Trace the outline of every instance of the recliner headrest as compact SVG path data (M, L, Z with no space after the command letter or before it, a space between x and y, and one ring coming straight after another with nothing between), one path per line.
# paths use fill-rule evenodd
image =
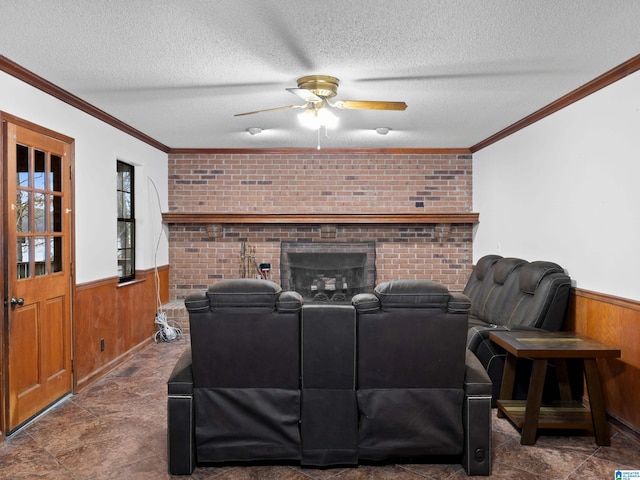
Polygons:
M392 308L446 308L449 298L449 292L447 287L437 282L426 280L393 280L391 281L382 283L376 286L374 291L376 296L380 299L380 306L385 309Z
M473 271L477 279L483 280L486 274L493 265L499 260L503 258L502 256L498 255L486 255L478 260L475 266Z
M495 283L502 285L506 282L506 280L511 273L522 265L527 263L525 260L517 258L503 258L498 260L494 267L494 279Z
M558 265L552 262L544 261L534 261L522 267L519 278L519 284L520 290L527 293L534 294L539 284L544 277L552 273L564 273L564 270Z
M278 284L267 280L253 279L235 279L233 280L223 280L209 287L207 293L210 303L212 309L238 307L258 308L272 311L275 309L276 301L282 289Z

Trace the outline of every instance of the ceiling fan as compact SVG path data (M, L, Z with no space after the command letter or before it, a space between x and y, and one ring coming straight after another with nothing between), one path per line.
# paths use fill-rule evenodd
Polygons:
M300 116L301 120L313 128L318 128L322 126L330 126L338 119L327 108L370 110L389 110L404 111L407 107L406 102L376 101L342 100L331 102L327 100L336 96L339 83L339 79L331 76L319 75L303 76L297 80L298 88L287 88L286 90L296 95L307 103L299 105L290 105L236 114L233 116L242 116L265 112L298 108L306 109Z

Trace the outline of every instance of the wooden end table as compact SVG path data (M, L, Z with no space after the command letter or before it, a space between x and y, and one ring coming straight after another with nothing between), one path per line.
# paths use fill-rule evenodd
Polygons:
M521 431L521 445L535 445L538 428L571 429L593 429L597 445L610 445L609 429L605 411L604 398L597 365L597 358L620 358L621 350L575 333L564 332L523 331L499 331L490 333L489 337L491 341L504 348L507 352L498 407L498 416L509 418ZM589 400L590 409L573 400L568 375L566 359L582 359ZM519 358L531 358L533 363L527 400L512 400L516 373L516 365ZM554 360L559 383L561 400L548 405L541 405L548 360Z

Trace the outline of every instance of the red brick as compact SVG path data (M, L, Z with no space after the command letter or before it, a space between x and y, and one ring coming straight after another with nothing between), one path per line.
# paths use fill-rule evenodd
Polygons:
M191 212L350 213L414 213L417 194L424 203L419 212L470 212L472 207L472 155L439 155L420 154L402 155L367 153L311 154L169 154L169 212ZM204 226L170 225L170 297L179 300L217 279L237 277L240 272L240 245L243 240L256 247L256 261L272 263L271 278L279 283L280 241L324 241L319 226L274 225L260 226L227 225L215 230L216 238L210 238ZM452 290L462 290L468 276L472 255L472 225L453 225L449 230L438 226L387 225L381 226L337 225L331 242L377 241L377 282L400 278L431 278L446 284Z

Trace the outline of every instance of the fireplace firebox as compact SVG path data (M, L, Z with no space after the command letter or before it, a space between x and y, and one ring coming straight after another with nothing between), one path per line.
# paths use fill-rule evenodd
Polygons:
M281 242L281 281L283 289L296 291L302 295L306 303L332 302L337 303L349 303L354 294L365 292L372 292L376 284L375 257L375 242L351 242L347 243L317 242Z

